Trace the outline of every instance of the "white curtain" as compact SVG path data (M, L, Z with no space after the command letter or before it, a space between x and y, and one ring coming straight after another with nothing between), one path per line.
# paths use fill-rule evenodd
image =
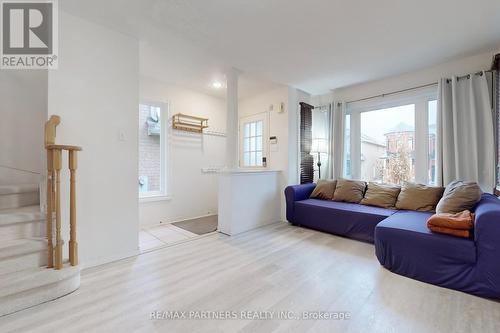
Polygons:
M327 172L328 178L333 179L338 179L342 177L343 173L343 165L344 143L344 135L346 108L345 102L338 102L334 101L331 105L330 119L329 122L330 128L329 132L330 136L329 141L329 162Z
M441 79L438 88L437 152L437 182L444 186L454 180L476 181L484 192L491 193L495 186L495 163L494 118L486 75L483 71L482 75L472 74L464 78Z

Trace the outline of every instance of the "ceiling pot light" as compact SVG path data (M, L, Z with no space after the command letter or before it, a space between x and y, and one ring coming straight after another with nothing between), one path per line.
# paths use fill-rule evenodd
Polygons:
M217 89L220 89L222 87L222 83L218 81L214 81L212 84L213 87Z

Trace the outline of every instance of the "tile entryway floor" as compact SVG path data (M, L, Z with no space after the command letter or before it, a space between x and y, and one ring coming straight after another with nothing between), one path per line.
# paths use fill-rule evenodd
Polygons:
M139 247L141 252L148 251L152 249L172 244L190 239L195 237L199 237L199 235L177 227L171 224L163 224L165 225L156 226L148 228L141 229L139 236Z

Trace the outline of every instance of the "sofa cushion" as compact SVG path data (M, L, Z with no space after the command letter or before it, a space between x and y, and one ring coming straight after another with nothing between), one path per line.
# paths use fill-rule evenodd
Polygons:
M396 212L395 210L381 208L379 207L366 206L352 203L330 201L314 199L309 199L295 202L294 215L294 223L314 229L373 243L375 226L381 221Z
M432 187L424 185L411 183L405 183L402 187L397 200L396 204L396 208L402 210L406 210L421 211L432 212L436 210L436 206L443 194L444 188L440 187Z
M366 183L363 181L357 181L344 179L340 179L337 181L336 188L334 194L333 201L340 201L354 203L359 203L363 198L365 191L366 187Z
M367 185L367 190L363 198L360 203L364 205L368 205L386 208L390 208L394 209L399 193L401 189L399 186L383 184L379 184L371 182Z
M443 195L436 208L437 213L458 213L467 210L471 210L481 199L482 192L478 184L474 182L452 181L446 188Z
M319 179L316 186L312 193L311 192L310 198L314 198L328 200L332 200L336 186L337 182L336 180L329 180Z

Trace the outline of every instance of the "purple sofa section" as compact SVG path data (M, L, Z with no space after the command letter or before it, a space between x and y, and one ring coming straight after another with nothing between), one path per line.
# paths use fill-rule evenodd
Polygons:
M491 194L484 194L474 210L476 216L475 221L474 237L470 239L460 238L431 232L427 227L427 219L433 214L424 212L392 210L349 203L336 202L325 200L309 199L309 195L314 190L315 184L288 186L285 191L287 210L287 219L293 224L369 242L374 242L376 255L382 265L393 272L425 282L448 288L462 291L484 297L500 299L500 200Z
M483 194L482 198L475 208L476 219L473 239L467 239L433 233L428 230L426 226L427 215L417 212L399 212L377 225L375 232L375 244L377 257L382 265L393 272L425 282L448 288L462 291L484 297L500 299L500 223L500 200L491 194Z
M330 233L372 243L374 242L374 231L377 224L397 212L393 210L351 203L328 201L330 200L306 199L295 203L294 214L294 218L295 224Z
M409 211L401 211L378 224L375 230L375 245L376 255L381 265L395 273L421 281L449 288L475 293L477 286L475 277L476 255L476 247L473 239L468 239L433 233L426 226L427 219L431 214Z
M500 299L500 200L496 197L490 194L483 194L482 198L475 209L475 220L474 239L477 249L477 268L476 273L481 282L481 286L479 286L477 294Z
M317 230L353 238L359 240L373 243L375 226L381 221L395 213L396 210L387 209L351 203L328 201L330 200L308 199L316 185L313 183L308 184L289 186L285 189L286 205L286 216L288 221L293 224L308 227Z

